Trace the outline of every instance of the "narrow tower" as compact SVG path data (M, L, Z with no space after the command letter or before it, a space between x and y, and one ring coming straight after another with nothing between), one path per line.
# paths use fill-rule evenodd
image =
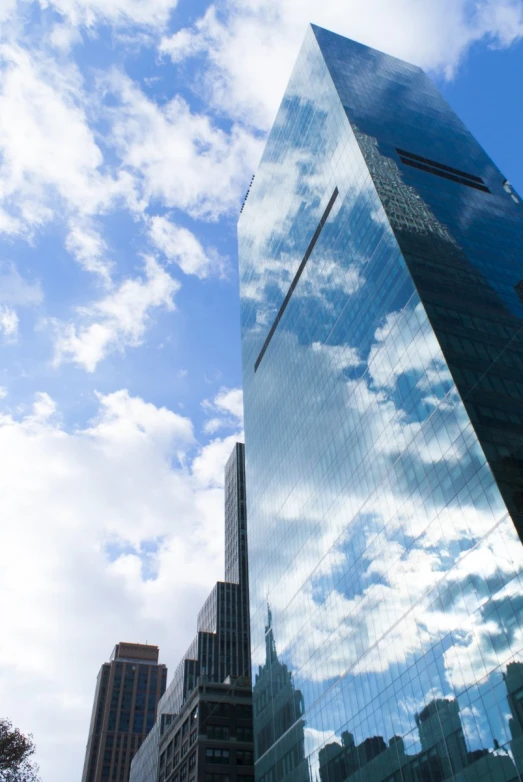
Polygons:
M198 614L196 635L177 667L172 680L160 703L158 720L134 761L131 772L131 782L205 781L208 775L227 776L230 782L235 782L240 777L252 777L253 769L251 669L250 654L246 492L244 464L244 445L237 442L225 466L225 581L218 581Z

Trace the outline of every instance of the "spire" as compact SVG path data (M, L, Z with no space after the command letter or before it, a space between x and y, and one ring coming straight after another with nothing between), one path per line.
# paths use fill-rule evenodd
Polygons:
M269 602L267 602L267 624L265 628L266 659L266 666L278 660L273 633L272 624L272 614Z

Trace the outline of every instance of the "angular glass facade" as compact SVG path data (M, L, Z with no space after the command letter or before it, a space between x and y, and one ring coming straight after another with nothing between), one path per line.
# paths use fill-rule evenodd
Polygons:
M523 550L518 533L523 534L523 208L519 197L420 69L313 26L309 30L239 221L239 241L249 534L249 568L257 782L497 780L523 780Z

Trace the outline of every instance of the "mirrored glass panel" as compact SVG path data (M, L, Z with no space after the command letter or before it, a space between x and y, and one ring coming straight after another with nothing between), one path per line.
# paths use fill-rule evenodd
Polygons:
M239 228L254 710L257 778L261 782L419 782L445 780L507 782L523 775L523 552L519 535L523 530L523 212L520 198L419 69L317 28L310 28L241 216Z

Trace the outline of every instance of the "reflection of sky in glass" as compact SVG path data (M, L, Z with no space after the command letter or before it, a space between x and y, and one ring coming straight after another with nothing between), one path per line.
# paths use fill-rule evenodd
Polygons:
M239 223L253 663L258 672L255 683L255 727L261 780L368 780L513 779L523 768L523 637L522 549L515 527L523 531L523 387L517 383L523 367L522 304L515 287L523 273L518 265L523 247L523 211L503 186L503 177L418 69L316 28L308 34ZM285 309L279 310L336 187L339 193ZM254 367L279 311L281 316L255 373Z

